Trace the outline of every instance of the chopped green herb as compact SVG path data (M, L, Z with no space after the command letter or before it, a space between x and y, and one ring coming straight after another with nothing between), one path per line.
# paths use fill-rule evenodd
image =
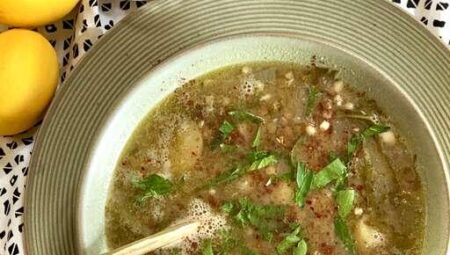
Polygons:
M244 175L248 172L258 170L277 163L278 161L275 155L271 154L267 152L260 151L256 151L249 154L250 162L250 166L246 167L239 167L233 168L227 171L223 172L209 181L207 185L201 187L200 190L206 187L210 187L220 185L224 183L230 182Z
M343 243L346 248L347 252L351 255L355 255L356 254L353 237L351 235L350 231L347 226L345 222L342 218L338 217L335 220L335 232L338 237Z
M232 212L234 208L234 203L229 201L227 202L225 202L221 207L222 211L228 214Z
M253 148L258 148L261 144L261 135L262 129L260 125L258 128L254 139L252 145Z
M236 110L238 111L231 111L227 113L234 118L239 121L248 121L259 124L264 122L264 120L262 117L258 116L246 111L240 111Z
M314 109L316 105L316 101L317 99L320 95L321 94L319 90L314 86L310 86L309 88L308 86L308 95L306 104L305 113L306 116L310 116Z
M256 150L251 152L250 152L248 156L248 157L251 163L252 162L253 162L261 159L270 155L271 154L265 151L260 151Z
M360 133L356 134L350 139L348 143L347 148L348 157L350 158L359 148L365 139L372 137L378 134L383 133L391 129L387 126L377 124L373 124L375 125L370 126Z
M223 143L234 130L235 129L234 125L229 122L226 120L225 119L219 128L219 133L221 134L214 139L213 140L211 146L214 150L215 149L219 146L223 146L221 145L225 143Z
M346 218L353 208L354 202L356 196L356 192L355 191L351 189L346 190L337 191L336 194L336 200L338 207L338 213L341 218L344 219Z
M229 230L223 230L219 232L219 238L218 240L216 254L219 255L240 254L245 255L257 255L257 253L252 250L241 241L236 233L233 233Z
M369 127L362 132L362 136L365 138L368 138L387 131L391 128L390 127L382 125L381 125L376 124Z
M206 187L210 187L219 185L225 183L230 182L244 175L246 172L245 168L240 167L236 167L222 173L210 180L206 186Z
M234 237L230 230L221 230L219 233L220 241L218 245L219 248L217 253L223 255L231 253L231 251L237 247L238 243Z
M258 170L272 165L276 164L278 161L276 156L272 154L267 154L262 157L255 159L251 165L250 164L249 171L251 171Z
M276 248L278 253L281 254L285 253L286 251L298 243L301 239L299 236L300 231L300 227L297 227L293 232L288 235L278 244Z
M361 134L356 134L352 136L347 145L347 151L349 160L354 153L359 147L362 143L363 142L363 138Z
M235 128L231 123L226 120L220 125L219 130L221 134L223 139L227 138L232 132Z
M305 255L307 254L307 250L308 250L307 244L305 240L301 240L298 244L297 247L295 247L293 251L293 255Z
M339 180L345 177L347 173L347 169L344 163L338 158L332 161L332 162L315 174L314 175L312 183L312 187L315 188L322 188L324 187L331 182Z
M132 180L132 182L133 186L142 190L143 190L143 195L138 198L138 202L142 202L149 198L165 195L171 192L173 188L173 186L172 182L156 174L153 174L141 180Z
M247 198L243 198L238 201L234 201L230 202L224 207L222 207L222 210L230 215L239 226L250 226L254 228L261 234L264 239L269 241L272 239L274 232L277 232L282 226L279 221L280 219L284 217L285 208L281 206L275 205L263 205L257 204L253 202ZM232 205L228 204L231 203Z
M237 251L239 253L237 254L248 255L257 255L257 253L252 250L241 241L238 241L231 231L227 230L224 230L220 232L220 237L218 245L219 248L217 250L217 255L223 255L236 254Z
M202 255L214 255L214 254L212 246L212 241L209 239L205 241L202 248Z
M297 164L297 169L296 178L297 188L296 190L294 199L298 206L303 207L306 196L310 189L313 178L313 173L308 169L306 167L305 163L301 162L300 162L298 163Z

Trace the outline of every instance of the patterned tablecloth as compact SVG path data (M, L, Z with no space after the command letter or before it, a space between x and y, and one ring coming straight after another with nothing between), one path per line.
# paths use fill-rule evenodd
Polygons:
M131 11L147 4L151 4L151 1L109 0L82 0L80 5L69 15L60 22L37 28L37 31L43 34L57 50L61 68L61 83L67 77L83 55L90 49L101 36L109 30L121 19ZM0 254L23 254L23 232L24 226L22 216L24 212L23 199L28 171L28 166L34 143L34 138L39 128L38 126L27 132L13 137L0 137ZM437 36L442 39L445 44L450 45L450 0L391 0L394 4L400 7L413 16ZM8 28L0 25L0 32Z

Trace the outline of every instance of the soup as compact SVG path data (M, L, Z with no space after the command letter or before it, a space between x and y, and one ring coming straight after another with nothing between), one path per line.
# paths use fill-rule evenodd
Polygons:
M112 249L132 242L180 222L197 219L201 224L196 234L185 238L179 245L154 252L154 254L320 254L420 254L423 240L425 211L421 181L415 170L415 157L388 117L380 111L373 100L336 78L336 71L313 64L306 66L282 63L253 63L247 65L227 67L186 83L159 104L139 126L128 143L115 173L106 208L106 231L108 244Z

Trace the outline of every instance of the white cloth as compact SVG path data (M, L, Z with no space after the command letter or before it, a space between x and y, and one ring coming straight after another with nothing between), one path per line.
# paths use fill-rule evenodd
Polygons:
M144 5L148 1L112 0L83 0L75 10L61 21L47 26L37 28L37 31L47 37L57 51L61 66L61 81L63 81L80 59L104 33L110 29L121 19L131 11ZM23 198L29 161L33 147L33 143L38 127L23 134L12 137L0 137L0 254L23 254L23 222L22 215L24 211ZM412 15L419 21L426 25L434 34L442 39L445 44L450 44L450 0L391 0L397 5ZM8 28L0 26L0 31Z

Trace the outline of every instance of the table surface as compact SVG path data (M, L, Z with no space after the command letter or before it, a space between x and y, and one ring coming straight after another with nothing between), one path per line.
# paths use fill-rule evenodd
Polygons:
M56 49L60 63L62 83L83 56L99 38L130 12L147 4L151 4L151 1L127 0L83 0L69 15L59 22L37 28L38 32L44 35ZM39 125L27 132L13 137L0 137L0 254L23 254L23 221L22 216L24 212L23 199L28 171L28 166L34 143L34 138L39 129ZM450 0L392 0L393 3L415 17L417 21L422 23L434 34L450 47ZM0 31L7 30L6 26L0 25Z

